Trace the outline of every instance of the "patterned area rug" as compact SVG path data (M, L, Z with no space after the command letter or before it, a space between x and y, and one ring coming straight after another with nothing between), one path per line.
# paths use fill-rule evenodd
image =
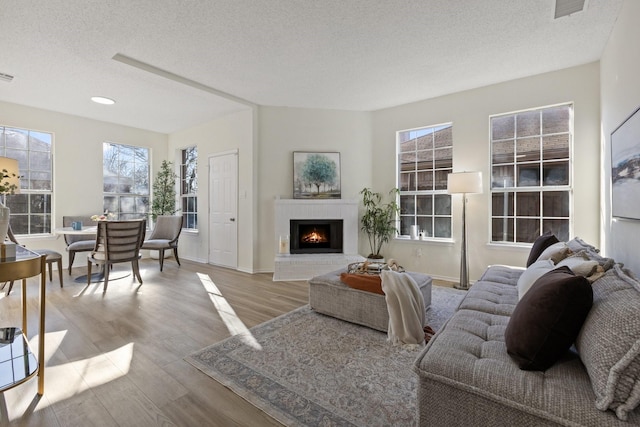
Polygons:
M250 329L251 335L236 335L199 351L186 358L188 362L284 424L290 426L409 426L416 425L416 396L417 378L412 368L420 349L407 349L388 344L384 333L316 313L307 305ZM433 286L431 308L427 310L427 323L437 331L454 312L465 292L453 289Z

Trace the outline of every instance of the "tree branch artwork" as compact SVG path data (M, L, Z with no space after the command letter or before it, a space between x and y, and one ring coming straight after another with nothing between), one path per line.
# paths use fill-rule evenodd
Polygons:
M341 198L340 181L340 157L339 153L294 152L294 199L335 198Z

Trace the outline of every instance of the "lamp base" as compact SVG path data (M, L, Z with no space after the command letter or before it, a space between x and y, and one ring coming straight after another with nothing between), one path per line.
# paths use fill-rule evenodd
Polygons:
M455 284L454 287L455 289L464 290L468 290L471 288L467 285L466 285L458 283L459 284Z

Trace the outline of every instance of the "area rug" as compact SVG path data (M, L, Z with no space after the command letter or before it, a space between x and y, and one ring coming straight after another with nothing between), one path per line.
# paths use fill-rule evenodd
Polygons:
M314 312L309 306L304 306L250 329L250 335L236 335L199 351L185 358L192 365L229 388L286 426L411 426L416 424L416 398L417 378L412 366L420 350L393 346L386 341L386 333L346 322ZM431 308L427 310L427 323L437 331L454 312L465 292L453 289L433 286Z

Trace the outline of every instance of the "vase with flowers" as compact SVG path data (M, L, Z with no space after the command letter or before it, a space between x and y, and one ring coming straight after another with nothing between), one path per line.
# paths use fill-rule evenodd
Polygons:
M0 243L4 242L6 238L9 226L10 214L10 209L5 206L5 202L6 194L14 194L19 193L20 177L18 173L18 160L5 157L0 157L0 193L4 196L0 204Z
M98 215L93 215L90 217L92 221L106 221L111 220L115 218L115 214L105 211L105 213Z

